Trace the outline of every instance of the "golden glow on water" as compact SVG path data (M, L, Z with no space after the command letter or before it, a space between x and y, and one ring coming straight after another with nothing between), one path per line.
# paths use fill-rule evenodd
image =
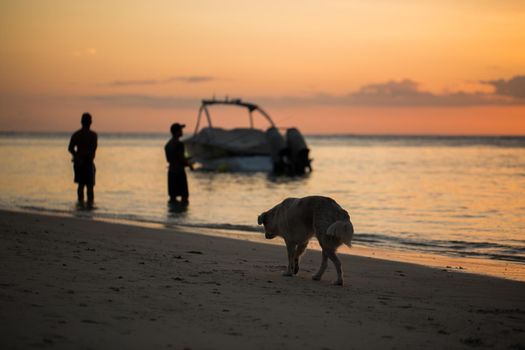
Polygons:
M337 174L322 173L323 177L316 180L320 183L329 183L334 187L333 195L353 209L361 228L375 232L404 230L408 235L416 235L421 232L452 240L462 240L463 234L472 235L480 242L493 235L502 235L507 239L523 239L524 220L521 214L525 203L522 194L525 187L525 180L522 175L525 153L521 150L505 148L491 149L484 147L462 147L452 149L448 147L394 147L350 147L339 150L340 154L334 155L329 148L319 148L314 156L321 161L317 165L323 167L324 159L331 159L337 163ZM342 196L336 192L343 188L346 193Z
M391 253L405 259L417 259L418 254L425 255L462 257L466 261L460 265L471 271L478 261L477 257L495 259L490 265L499 266L502 276L505 268L524 266L525 258L525 149L522 138L520 145L495 146L485 141L396 139L374 138L308 138L315 171L302 179L272 178L260 173L251 174L188 172L190 191L190 205L186 211L171 211L166 204L166 164L162 148L168 137L109 136L100 134L97 156L97 184L95 188L96 209L89 216L101 218L150 222L154 223L256 229L256 216L287 197L300 197L317 194L333 197L350 212L356 231L356 246L368 249L405 251L407 253ZM4 137L0 137L0 156L5 164L0 170L0 205L4 208L28 208L81 215L88 215L75 210L75 188L70 157L67 151L68 137ZM522 261L522 264L506 263L508 259Z

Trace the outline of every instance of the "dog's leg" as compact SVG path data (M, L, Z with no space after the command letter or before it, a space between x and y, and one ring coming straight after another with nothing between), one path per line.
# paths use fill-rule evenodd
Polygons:
M322 260L321 265L318 271L315 275L312 276L312 279L318 281L320 280L327 267L327 261L328 257L324 249L322 252Z
M328 256L333 263L334 263L337 273L337 280L333 282L334 285L338 285L342 286L343 284L343 274L340 261L336 255L334 251L330 251L329 253L328 251Z
M299 244L295 253L294 266L294 274L297 274L299 270L299 261L300 257L304 252L305 251L308 244L308 242L304 242L306 243Z
M295 268L295 253L297 249L297 245L295 243L289 242L287 240L286 244L288 256L288 266L287 271L283 272L283 276L285 276L289 277L293 276Z

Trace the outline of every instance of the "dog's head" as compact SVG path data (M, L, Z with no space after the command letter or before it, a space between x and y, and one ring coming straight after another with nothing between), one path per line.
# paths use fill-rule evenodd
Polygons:
M271 212L264 212L258 216L258 225L263 225L265 232L265 237L266 239L270 239L274 238L278 235L277 234L273 232L272 218Z

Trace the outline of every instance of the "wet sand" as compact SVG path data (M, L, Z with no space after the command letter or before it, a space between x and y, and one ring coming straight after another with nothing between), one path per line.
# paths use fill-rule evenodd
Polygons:
M525 283L393 261L340 254L347 282L343 288L330 285L336 274L331 265L320 283L309 278L318 267L321 254L310 249L303 259L299 275L289 279L280 275L286 261L284 246L200 234L191 229L158 229L72 218L0 211L0 321L0 345L1 349L54 348L73 349L143 348L174 349L300 349L428 348L435 349L478 348L525 349Z

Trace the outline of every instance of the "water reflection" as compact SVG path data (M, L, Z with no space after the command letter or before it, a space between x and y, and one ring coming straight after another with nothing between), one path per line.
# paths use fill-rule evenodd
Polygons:
M301 175L291 176L277 176L273 173L268 173L266 177L267 181L271 183L280 184L292 184L305 185L306 183L310 178L312 172L311 171L309 172Z
M168 201L167 207L168 209L168 218L179 218L186 215L184 215L188 210L189 204L188 202L174 201Z
M97 208L92 202L84 203L86 202L78 202L78 201L74 203L74 208L72 212L75 217L86 219L91 219L94 217L94 213Z

